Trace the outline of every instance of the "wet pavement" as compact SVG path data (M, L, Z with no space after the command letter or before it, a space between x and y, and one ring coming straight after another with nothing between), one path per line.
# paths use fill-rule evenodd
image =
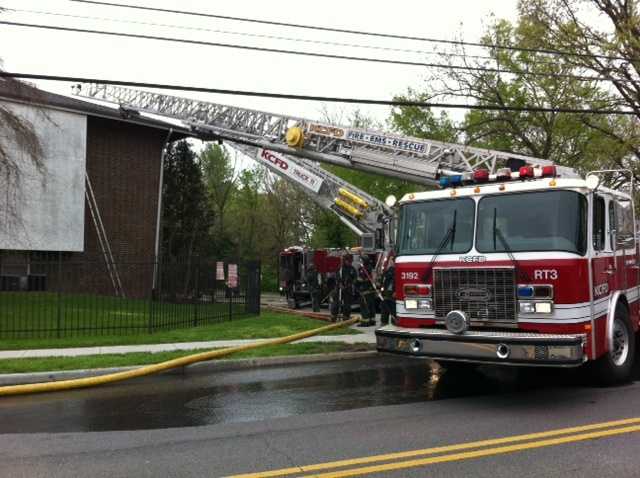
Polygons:
M579 476L587 478L637 478L640 462L637 453L640 425L620 434L621 427L613 428L613 421L625 419L639 423L640 373L636 372L634 383L612 388L594 387L580 371L526 370L485 368L478 371L441 370L425 361L378 356L373 358L292 366L278 366L225 372L196 369L87 390L0 399L0 477L63 478L91 476L97 478L225 476L282 469L301 471L301 466L347 460L355 469L350 476L434 477L527 478ZM508 443L509 452L495 454L501 445L482 449L482 457L470 459L463 453L444 456L448 461L412 465L412 458L399 458L385 465L389 452L411 457L436 447L468 445L487 439ZM541 439L518 446L513 437L551 431L569 433L569 429L586 425L605 428L606 438L581 440L577 431L565 437L568 441L552 445ZM357 468L358 459L373 460L374 466ZM399 466L396 471L380 472L386 466ZM317 470L333 471L323 465Z
M0 433L68 432L159 429L254 421L299 415L419 402L440 401L456 398L512 393L525 395L530 391L550 388L574 390L588 386L588 379L580 372L542 369L482 368L475 370L443 370L431 362L378 355L374 358L290 366L280 366L223 372L188 371L157 376L97 388L39 395L4 398L0 401Z

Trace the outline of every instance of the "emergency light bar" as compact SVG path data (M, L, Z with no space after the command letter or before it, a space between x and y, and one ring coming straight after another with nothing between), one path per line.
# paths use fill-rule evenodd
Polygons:
M521 167L518 171L512 171L508 168L502 168L497 170L495 174L491 174L487 169L480 169L473 172L440 177L439 184L441 188L454 187L473 184L517 180L534 179L550 177L556 177L557 173L555 166L550 165L541 167L525 166Z

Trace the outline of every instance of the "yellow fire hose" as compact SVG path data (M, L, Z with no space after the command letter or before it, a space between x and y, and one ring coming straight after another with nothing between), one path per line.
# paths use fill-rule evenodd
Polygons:
M325 332L354 324L361 319L357 317L352 319L284 337L256 342L249 344L193 354L188 356L182 357L151 365L145 366L131 370L84 378L59 381L6 386L0 387L0 396L4 396L59 391L90 387L149 375L175 368L186 366L197 362L206 361L230 355L235 353L272 345L286 344Z

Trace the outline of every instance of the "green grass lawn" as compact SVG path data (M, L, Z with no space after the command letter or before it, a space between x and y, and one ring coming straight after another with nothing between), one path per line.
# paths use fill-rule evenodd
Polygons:
M10 359L0 360L0 373L18 373L72 370L152 364L196 353L199 351L176 351L178 352L141 353L97 355L78 357L63 357ZM306 342L297 344L289 344L265 347L236 354L229 357L233 359L241 358L266 357L360 351L373 350L375 346L367 344L354 344Z
M74 335L108 335L136 333L165 329L207 324L213 323L227 318L230 306L228 302L202 302L197 304L183 303L153 302L141 299L123 299L115 297L92 295L64 294L59 297L56 293L12 292L2 292L0 296L0 337L27 338L31 336L52 337ZM233 314L240 316L246 313L243 304L231 304Z
M328 325L322 321L285 313L264 311L261 315L196 327L160 331L150 334L145 331L134 335L106 335L37 339L12 339L0 340L0 350L15 350L41 348L55 348L163 343L186 342L219 340L269 338L280 337ZM352 329L344 328L326 334L357 334L361 332Z

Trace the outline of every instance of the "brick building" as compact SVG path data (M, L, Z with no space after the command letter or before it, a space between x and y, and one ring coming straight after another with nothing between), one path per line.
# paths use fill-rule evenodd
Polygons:
M147 296L152 286L162 151L167 142L185 137L189 131L148 115L124 112L115 107L42 91L23 83L0 79L0 107L28 120L33 126L43 151L44 167L34 171L25 152L20 150L10 127L0 121L0 144L14 157L21 170L18 182L0 185L15 202L0 199L0 290L53 290L62 286L69 291L117 295L119 287L114 287L114 270L106 265L113 256L118 281L127 297ZM65 276L64 282L56 279L61 273Z

